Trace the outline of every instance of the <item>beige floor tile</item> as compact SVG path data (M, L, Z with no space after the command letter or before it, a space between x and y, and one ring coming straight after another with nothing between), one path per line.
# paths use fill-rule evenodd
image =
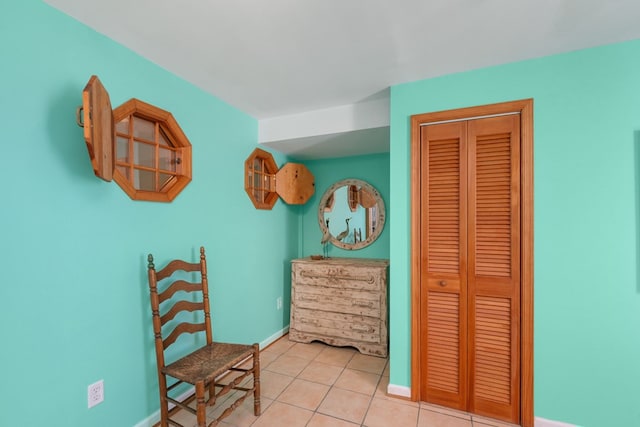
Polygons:
M278 373L289 376L294 377L301 373L306 366L310 363L310 359L304 359L299 357L291 356L286 355L288 354L283 354L271 363L265 370Z
M517 425L503 421L489 418L472 414L471 417L473 421L473 426L490 427L517 427Z
M313 360L315 361L323 363L330 365L341 367L345 367L352 358L356 353L356 350L350 347L336 347L326 346L318 356Z
M264 397L275 400L286 387L292 382L295 378L266 370L261 372L261 380L260 384L261 388L261 397Z
M323 414L315 413L306 427L359 427L361 424L356 424L343 420L329 416Z
M281 354L287 351L291 347L297 343L289 340L287 335L284 337L279 339L271 344L261 351L261 353L270 353Z
M365 355L358 353L356 353L347 365L347 368L369 372L374 374L381 375L387 363L387 359L373 356Z
M288 349L284 354L287 355L301 358L311 360L315 358L318 354L322 352L326 346L326 344L315 342L306 344L304 343L297 343L293 346Z
M407 426L405 427L416 426L418 418L419 407L414 407L383 399L377 399L373 398L364 421L364 426L369 427Z
M471 421L471 415L468 413L463 411L432 404L424 402L420 402L421 409L426 409L435 412L441 413L447 415L451 415L459 418L463 418Z
M264 369L268 367L270 363L271 363L275 360L280 356L280 354L273 352L261 352L260 357L260 365L261 369Z
M388 396L387 393L387 389L389 382L389 378L384 376L383 375L377 385L376 391L374 395L374 397L384 399L390 399L393 397Z
M212 419L218 418L224 411L246 393L239 391L232 391L219 398L214 406L207 408L208 417ZM249 393L244 399L244 400L237 409L231 413L235 412L242 407L250 408L251 415L253 414L254 400L253 393ZM261 401L271 402L271 400L261 397ZM265 408L264 403L262 403L263 409Z
M380 376L367 372L350 369L345 369L335 382L334 386L344 389L372 396L376 390Z
M299 379L295 379L280 395L277 400L277 401L289 404L311 410L316 410L326 395L330 387L327 385L320 384Z
M278 426L295 427L303 427L307 425L314 412L290 405L278 402L273 402L267 409L255 422L251 427L274 427Z
M518 427L511 424L424 402L416 402L387 395L389 380L389 364L387 359L361 354L351 347L335 347L316 342L308 344L296 343L284 337L261 352L261 389L262 415L256 418L253 412L253 396L249 394L242 404L220 423L220 427L352 427L356 426L373 427L490 427ZM215 406L207 408L208 422L220 414L241 392L234 391L220 398ZM196 417L181 410L174 418L186 427L196 427ZM241 385L251 384L252 378L248 377ZM229 376L223 382L228 383L234 376Z
M377 399L382 399L396 402L401 404L418 408L420 407L420 403L406 399L393 396L387 394L387 389L390 378L382 376L378 384L374 397Z
M248 398L228 416L223 419L219 425L233 427L247 427L253 424L258 418L254 414L254 404L253 399ZM271 399L261 398L261 413L265 412L267 408L274 402Z
M370 397L360 393L333 387L328 393L318 409L320 413L356 423L361 424L369 405Z
M318 383L329 385L333 385L342 372L344 368L323 363L318 362L314 360L310 362L298 376L298 378Z
M186 427L197 427L197 421L196 416L184 410L180 410L178 413L171 417L171 419L181 424Z
M465 419L450 415L446 415L441 413L424 409L420 409L419 412L417 427L472 427L472 423L470 419Z

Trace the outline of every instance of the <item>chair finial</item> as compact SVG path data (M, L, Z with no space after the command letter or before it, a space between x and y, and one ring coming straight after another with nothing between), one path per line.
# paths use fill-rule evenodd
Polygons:
M148 268L150 269L154 269L155 267L153 262L153 258L152 254L149 254L148 257Z

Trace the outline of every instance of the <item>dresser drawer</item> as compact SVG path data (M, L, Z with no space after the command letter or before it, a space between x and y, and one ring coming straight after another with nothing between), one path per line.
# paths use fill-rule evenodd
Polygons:
M380 271L374 271L370 268L349 266L348 268L340 266L315 265L295 265L293 269L295 277L295 282L299 284L316 285L321 285L327 287L379 291L382 285L382 279L380 276Z
M376 317L381 317L381 309L380 294L364 290L345 289L333 288L315 285L300 284L295 287L293 294L293 302L296 307L333 312Z
M369 317L327 312L321 312L300 308L296 308L295 312L292 317L293 321L293 326L296 330L307 333L354 340L372 343L379 343L381 335L380 332L380 319Z

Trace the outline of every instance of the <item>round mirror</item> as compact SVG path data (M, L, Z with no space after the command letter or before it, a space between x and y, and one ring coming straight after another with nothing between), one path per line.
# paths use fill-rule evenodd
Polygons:
M318 218L323 237L321 243L325 245L330 242L335 246L344 249L351 250L364 248L374 242L383 230L385 219L385 209L383 200L378 191L372 186L366 182L358 179L346 179L337 182L327 189L319 203Z

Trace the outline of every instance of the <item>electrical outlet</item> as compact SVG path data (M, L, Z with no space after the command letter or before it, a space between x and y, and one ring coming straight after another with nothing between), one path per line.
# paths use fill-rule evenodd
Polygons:
M88 386L88 408L92 408L94 406L104 401L104 387L103 380L100 380Z
M276 305L278 310L282 309L283 301L282 302L282 297L278 297L276 301Z

